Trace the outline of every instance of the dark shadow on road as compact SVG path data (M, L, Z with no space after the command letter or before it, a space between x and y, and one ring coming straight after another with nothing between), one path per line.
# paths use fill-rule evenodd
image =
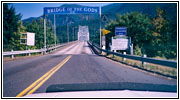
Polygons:
M48 86L48 89L47 87L46 92L62 92L79 91L96 91L113 90L128 90L143 91L147 91L164 92L173 92L177 93L177 85L172 85L156 84L139 83L123 82L111 82L109 83L86 83L70 84L56 84Z

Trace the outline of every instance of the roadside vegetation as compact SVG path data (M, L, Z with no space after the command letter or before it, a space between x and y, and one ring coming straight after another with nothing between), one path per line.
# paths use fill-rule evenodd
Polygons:
M106 23L106 29L110 30L112 32L111 33L106 35L107 45L107 48L109 48L108 44L110 43L112 35L113 36L115 36L114 31L116 26L123 27L127 27L127 36L131 37L132 42L134 46L134 55L142 56L142 54L146 54L149 57L154 57L158 56L163 58L170 59L172 58L175 59L177 58L177 19L171 20L167 17L169 17L163 9L157 8L156 10L156 14L155 18L152 18L145 14L143 14L139 12L134 12L123 14L124 15L117 14L117 16L115 20L111 20L107 25Z
M134 46L134 50L133 51L134 55L141 56L144 54L151 58L167 60L177 61L177 17L176 15L173 19L169 17L173 17L171 15L167 14L166 10L165 10L158 7L156 9L156 13L155 17L151 17L150 15L139 12L134 11L129 13L121 14L117 14L115 19L106 24L105 27L106 29L111 31L111 33L107 34L106 37L106 49L110 49L109 44L111 40L111 37L115 36L115 27L127 27L127 36L131 37L132 42ZM136 68L159 74L165 76L173 78L177 78L177 69L175 68L171 68L166 66L162 66L154 64L146 63L145 67L144 65L143 67L142 62L134 60L128 59L127 58L124 62L122 57L121 57L109 55L106 57L119 62L132 66Z
M125 64L133 67L139 69L147 71L151 73L152 73L160 75L167 77L168 77L172 78L177 79L177 69L175 68L173 68L166 66L159 65L155 64L147 63L143 66L141 61L132 60L130 59L125 59L124 62L122 57L115 56L114 54L114 56L110 54L111 55L107 55L104 53L100 54L108 58L109 59ZM172 59L173 61L175 60L173 59Z
M11 51L11 49L16 50L26 50L26 45L24 45L20 44L20 35L21 33L30 32L35 33L35 46L27 46L27 48L34 49L39 49L43 48L44 38L44 34L43 29L44 31L43 24L43 18L40 18L40 20L33 20L33 22L32 23L28 23L24 24L23 23L21 20L22 15L20 14L16 14L15 12L15 8L10 4L4 3L3 6L3 51ZM53 44L54 42L54 38L53 25L48 20L46 30L47 30L46 34L47 38L47 45ZM57 42L58 44L58 40L57 38Z

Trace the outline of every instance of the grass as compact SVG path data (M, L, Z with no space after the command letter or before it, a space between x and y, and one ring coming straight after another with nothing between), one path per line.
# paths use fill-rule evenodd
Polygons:
M147 63L145 64L147 65L143 66L141 61L138 61L125 58L127 59L123 61L123 59L124 58L120 57L114 55L114 58L112 54L111 54L107 56L104 54L106 53L102 53L101 55L106 56L108 58L122 63L138 68L149 72L154 73L168 77L170 77L176 79L177 79L177 69L175 68L173 68L166 66L159 65L155 64ZM176 61L176 59L172 59L170 60ZM156 59L158 58L160 57L156 57Z
M152 58L156 59L167 60L173 61L177 61L177 58L172 59L168 59L164 57L161 57L157 56Z

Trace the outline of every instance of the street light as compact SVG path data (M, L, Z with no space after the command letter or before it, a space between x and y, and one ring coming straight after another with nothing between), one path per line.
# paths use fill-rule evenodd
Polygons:
M69 43L69 25L70 25L75 22L70 21L68 24L68 17L66 17L67 19L66 18L67 24L67 29L68 41Z
M69 42L69 31L68 20L68 16L66 16L67 28L67 35L68 41L66 42Z
M72 29L73 35L73 42L74 40L74 28L75 30L74 26Z
M73 29L73 41L77 40L76 39L76 28L79 28L76 26L74 27L73 27L72 31Z
M55 17L56 17L54 13L54 42L56 47L56 21Z

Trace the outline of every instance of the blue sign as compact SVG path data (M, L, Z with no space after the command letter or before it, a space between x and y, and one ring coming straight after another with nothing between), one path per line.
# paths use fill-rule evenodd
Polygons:
M92 14L99 13L99 7L45 7L44 9L44 13L45 15L48 14Z
M127 35L127 27L115 27L115 33L116 37L118 35Z

